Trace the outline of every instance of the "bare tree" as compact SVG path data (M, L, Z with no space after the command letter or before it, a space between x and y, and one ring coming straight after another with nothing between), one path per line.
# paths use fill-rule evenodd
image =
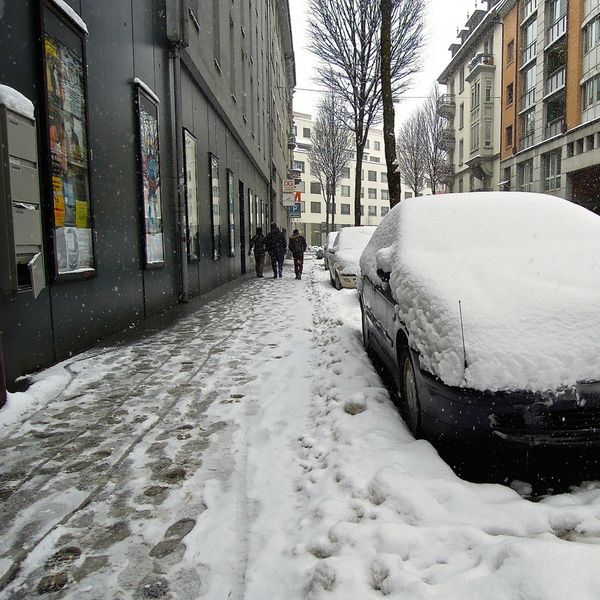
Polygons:
M401 180L396 152L394 100L394 83L397 93L405 88L410 77L418 67L420 50L423 40L423 0L380 0L381 22L380 53L384 140L390 207L400 202Z
M312 169L319 181L326 206L326 233L330 231L329 217L331 213L331 230L334 226L335 216L333 208L335 204L336 190L342 178L343 170L349 163L352 157L352 133L345 124L341 116L341 101L333 92L329 92L321 101L318 108L311 137L312 143L308 156Z
M444 127L444 119L440 115L438 111L438 103L440 95L439 86L435 83L428 97L423 104L422 110L425 132L424 155L425 167L431 187L432 193L435 194L439 189L448 171L449 165L449 160L447 154L442 148L442 134Z
M424 147L426 142L426 127L423 109L417 109L402 125L398 134L397 149L399 166L402 177L415 196L419 194L425 187L425 177L427 173L425 151Z
M318 70L319 80L344 101L344 115L347 124L354 134L356 158L355 193L354 200L356 226L361 224L361 172L365 145L370 127L378 122L381 117L381 94L380 49L381 13L379 2L371 0L309 0L309 9L312 17L309 26L310 48L320 59L324 66ZM422 6L422 0L393 0L390 72L392 94L400 94L408 85L410 77L418 67L417 60L422 30L422 19L400 18L405 6L411 4ZM407 40L414 37L417 42L411 53Z

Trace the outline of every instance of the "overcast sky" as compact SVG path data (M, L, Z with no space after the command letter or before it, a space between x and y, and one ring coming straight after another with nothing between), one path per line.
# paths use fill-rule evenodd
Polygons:
M432 85L450 59L448 48L455 40L457 27L462 28L466 21L467 15L472 13L476 5L476 0L427 0L426 41L423 69L419 76L415 78L413 87L396 108L396 125L424 100L417 97L427 96ZM306 24L309 17L306 11L307 0L290 0L290 4L296 64L297 90L294 95L294 110L312 114L318 102L318 93L302 90L302 88L315 88L319 86L312 80L315 75L316 60L306 47Z

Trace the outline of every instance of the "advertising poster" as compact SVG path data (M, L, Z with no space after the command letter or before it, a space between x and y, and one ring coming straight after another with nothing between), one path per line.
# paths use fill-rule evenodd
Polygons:
M50 149L53 204L56 271L59 275L94 269L89 188L89 170L87 151L84 81L84 68L81 56L52 36L45 32L44 39L48 117L48 134Z
M229 169L227 172L228 198L228 213L229 235L229 240L230 244L229 253L230 256L235 256L235 235L234 204L234 179L233 174Z
M197 190L196 149L196 139L188 131L184 131L185 147L186 197L186 217L187 229L186 233L188 260L198 260L200 256Z
M211 198L212 214L213 242L213 260L218 260L220 257L221 235L220 212L220 196L219 173L219 164L218 159L215 155L211 154L210 159Z
M161 198L161 185L159 155L158 116L158 107L139 91L139 124L141 175L145 236L145 252L147 265L157 265L164 264L163 230Z

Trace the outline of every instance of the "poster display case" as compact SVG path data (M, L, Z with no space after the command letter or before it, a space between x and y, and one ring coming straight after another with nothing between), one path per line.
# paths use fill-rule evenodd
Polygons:
M219 168L219 159L213 154L209 154L210 165L211 199L212 233L213 245L213 260L219 260L221 255L221 233L220 210L220 191Z
M229 240L229 255L233 257L235 254L235 215L234 192L235 194L234 185L234 177L231 170L227 170L227 183L228 205L228 218Z

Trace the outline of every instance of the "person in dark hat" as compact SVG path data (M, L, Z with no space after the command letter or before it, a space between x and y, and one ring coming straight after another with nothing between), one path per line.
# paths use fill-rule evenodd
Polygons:
M292 235L289 240L289 249L291 252L293 257L294 263L295 276L297 280L300 280L302 275L303 267L304 252L306 251L307 245L304 237L300 235L298 230L294 228Z
M265 238L266 249L270 256L273 272L273 278L282 278L283 266L286 248L286 242L284 234L279 229L276 223L271 223L271 230Z
M266 239L262 232L262 228L258 227L256 230L256 235L251 238L250 243L249 255L254 251L256 275L258 278L262 278L266 252Z

